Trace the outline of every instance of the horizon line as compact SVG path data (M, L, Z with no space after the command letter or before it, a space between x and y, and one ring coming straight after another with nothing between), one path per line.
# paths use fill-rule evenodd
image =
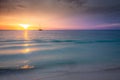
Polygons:
M68 31L73 30L120 30L120 29L54 29L56 30L52 29L54 30L43 30L44 31L52 31L55 30L53 31L57 30L56 31L64 30ZM13 30L3 29L5 30L0 29L0 31L40 31L38 30Z

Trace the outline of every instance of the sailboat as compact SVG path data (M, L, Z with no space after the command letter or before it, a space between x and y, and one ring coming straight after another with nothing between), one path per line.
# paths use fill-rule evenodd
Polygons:
M43 29L41 28L39 28L38 31L43 31Z
M41 29L41 28L37 30L39 31L44 31Z

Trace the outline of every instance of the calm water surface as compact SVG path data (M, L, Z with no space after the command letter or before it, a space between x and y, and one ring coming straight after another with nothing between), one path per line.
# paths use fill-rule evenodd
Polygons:
M75 80L74 78L70 78L71 76L74 77L79 77L75 79L77 80L81 80L79 79L86 80L101 80L99 79L106 80L120 80L119 74L120 72L120 31L105 31L107 30L101 31L88 31L90 30L86 31L72 30L74 31L0 31L0 80L18 80L18 78L22 76L23 78L19 79L22 80ZM56 75L64 75L64 72L69 72L73 73L60 78L59 77L55 78ZM4 78L7 74L8 78ZM13 77L14 73L15 74L17 75ZM98 76L96 77L92 77L90 76ZM29 76L34 75L31 77Z

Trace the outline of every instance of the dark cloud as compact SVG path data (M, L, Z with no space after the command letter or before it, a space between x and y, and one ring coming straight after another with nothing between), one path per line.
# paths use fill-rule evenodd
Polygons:
M120 1L118 0L0 0L0 12L6 13L11 12L17 11L25 9L27 12L27 10L30 11L40 12L44 12L44 11L49 13L50 12L56 12L60 13L58 12L64 13L68 12L69 14L73 13L74 14L83 14L81 13L86 14L103 14L103 15L107 13L119 13L120 9Z
M44 12L44 10L48 11L46 10L50 11L50 10L54 12L55 11L59 10L60 11L61 9L61 12L64 8L64 12L66 9L66 11L70 11L71 8L71 11L78 8L79 7L80 7L87 1L85 0L0 0L0 10L1 12L4 11L2 12L6 11L10 11L20 8L24 8L33 10L37 10L42 9Z
M85 4L87 0L58 0L58 2L62 2L68 4L72 4L73 8L75 6L80 7Z
M120 13L120 0L58 0L60 1L64 1L62 2L67 4L67 3L70 5L66 5L70 7L71 4L71 11L75 11L75 9L78 13L91 14L104 14L102 15L106 14L110 13L108 14Z
M120 1L116 0L103 0L105 1L101 0L100 1L91 3L90 5L89 2L87 6L86 4L86 12L94 14L98 13L99 14L105 14L108 13L106 14L111 13L109 14L113 13L111 14L120 12ZM98 1L96 0L91 0L94 1Z
M0 3L5 3L9 1L10 0L0 0Z
M85 12L89 14L108 14L119 13L120 11L120 5L115 5L113 6L102 6L90 7L86 7L86 8Z
M25 7L22 3L22 1L18 0L0 0L0 10L1 14L4 13L9 13L19 11L19 9L25 8Z

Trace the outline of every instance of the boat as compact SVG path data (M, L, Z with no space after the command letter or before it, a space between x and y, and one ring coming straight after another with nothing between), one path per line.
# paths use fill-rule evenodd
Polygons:
M39 27L38 31L43 31L43 28L42 30L41 25L39 25Z
M38 31L44 31L42 29L38 29Z

